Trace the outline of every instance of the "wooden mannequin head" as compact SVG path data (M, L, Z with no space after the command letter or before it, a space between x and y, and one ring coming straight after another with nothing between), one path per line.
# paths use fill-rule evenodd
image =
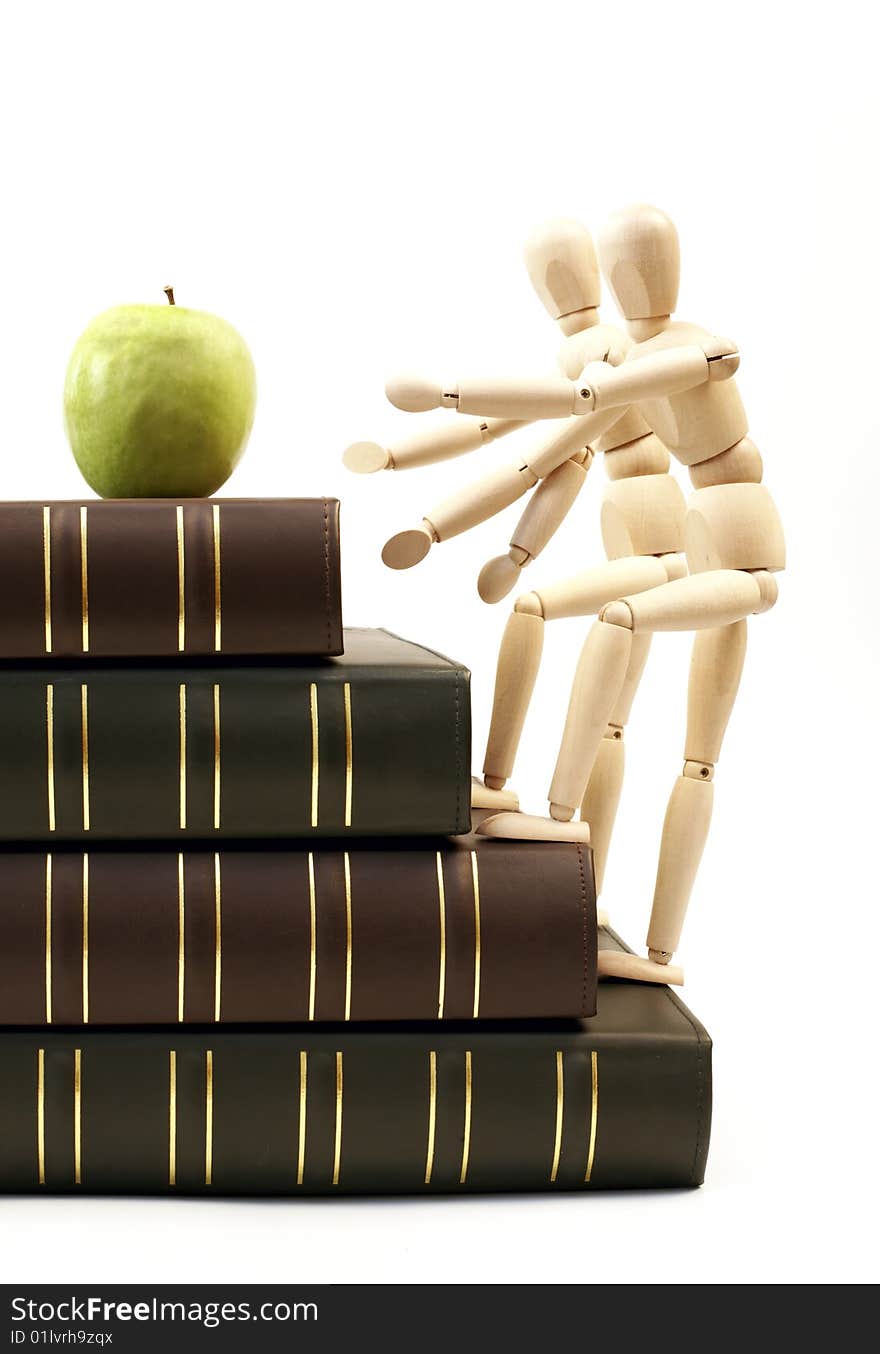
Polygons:
M619 210L608 221L599 236L599 255L603 276L622 314L628 322L669 316L675 309L678 297L680 262L678 234L675 225L662 211L649 205L639 204Z
M552 220L536 228L529 237L524 252L526 264L532 284L549 314L557 321L565 334L575 333L595 322L595 311L601 300L601 282L598 262L592 238L586 228L577 220L562 218Z

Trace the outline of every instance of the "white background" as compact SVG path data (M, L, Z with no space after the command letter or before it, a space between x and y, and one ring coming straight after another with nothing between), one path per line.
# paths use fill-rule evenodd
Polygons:
M518 510L440 548L410 574L390 574L378 560L381 542L459 484L516 453L514 441L428 471L356 479L339 464L348 441L395 436L415 424L384 403L383 380L401 366L444 374L550 368L559 336L532 293L520 258L523 239L537 220L569 213L598 228L606 212L635 198L658 203L679 223L684 263L679 315L736 338L743 354L740 383L790 545L778 608L754 622L744 683L716 779L716 815L682 946L687 999L715 1037L716 1111L706 1187L684 1194L318 1204L27 1199L0 1201L2 1276L6 1281L295 1281L854 1282L875 1278L877 873L876 756L878 411L877 80L863 5L616 3L271 4L7 4L1 13L0 456L3 498L79 497L84 490L60 429L60 391L68 351L90 316L113 303L158 300L170 280L180 303L222 312L247 336L259 371L260 402L250 449L224 493L342 496L347 622L385 625L466 661L474 675L475 762L482 752L498 641L510 606L483 607L473 586L481 562L504 549ZM682 755L688 637L660 636L628 731L629 773L604 897L617 927L639 944L648 913L662 812ZM541 812L584 621L549 627L540 684L515 779L528 808ZM566 526L523 583L530 587L599 560L600 460Z

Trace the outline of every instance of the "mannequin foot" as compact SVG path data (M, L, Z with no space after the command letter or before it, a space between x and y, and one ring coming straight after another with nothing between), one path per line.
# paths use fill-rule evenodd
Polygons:
M677 965L659 964L649 959L616 950L601 949L598 953L598 971L600 978L616 978L658 984L683 985L684 980L683 970Z
M472 777L471 790L471 807L477 809L494 809L500 811L518 812L519 807L519 799L514 791L507 789L496 789L488 787L477 777Z
M501 812L483 821L476 830L479 835L515 840L554 841L589 844L590 838L589 824L585 822L562 822L527 814L508 812Z

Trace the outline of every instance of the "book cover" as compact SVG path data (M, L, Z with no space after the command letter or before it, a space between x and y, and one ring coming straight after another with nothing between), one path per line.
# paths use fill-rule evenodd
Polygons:
M699 1185L704 1176L711 1117L711 1044L706 1032L671 989L620 981L603 982L598 1015L585 1021L356 1025L94 1029L31 1028L0 1031L0 1189L9 1192L89 1192L308 1195L360 1193L458 1194L498 1190L581 1191ZM605 932L600 943L623 948L614 934Z
M345 630L345 655L330 659L203 662L4 664L0 669L0 842L164 841L462 833L470 829L470 734L469 673L461 665L382 630Z
M158 500L136 499L80 502L0 502L0 659L32 659L183 656L336 655L342 652L339 544L339 505L336 499L224 499Z
M138 1024L434 1020L575 1017L593 1013L596 993L596 911L589 849L570 843L509 842L468 835L455 838L365 841L349 849L338 841L300 848L197 850L8 850L0 854L0 1025Z

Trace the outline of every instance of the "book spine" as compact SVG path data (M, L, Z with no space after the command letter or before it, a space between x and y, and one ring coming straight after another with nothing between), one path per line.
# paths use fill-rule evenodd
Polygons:
M136 500L89 503L0 503L0 659L247 655L332 655L342 653L338 504L337 500Z
M457 668L399 669L227 664L223 666L0 669L0 839L4 842L203 839L452 834L469 831L470 726L466 671Z
M0 1025L91 1025L468 1019L518 1017L577 1017L593 1013L596 989L596 923L590 863L578 845L538 843L490 843L471 836L438 849L315 850L16 852L0 853Z
M0 1034L0 1115L0 1189L9 1192L108 1192L308 1195L368 1192L445 1193L515 1189L548 1191L697 1185L703 1180L710 1119L710 1048L708 1039L652 1039L592 1034L588 1023L536 1032L535 1027L497 1027L497 1031L358 1033L337 1027L238 1034L215 1030L156 1032L28 1031Z

